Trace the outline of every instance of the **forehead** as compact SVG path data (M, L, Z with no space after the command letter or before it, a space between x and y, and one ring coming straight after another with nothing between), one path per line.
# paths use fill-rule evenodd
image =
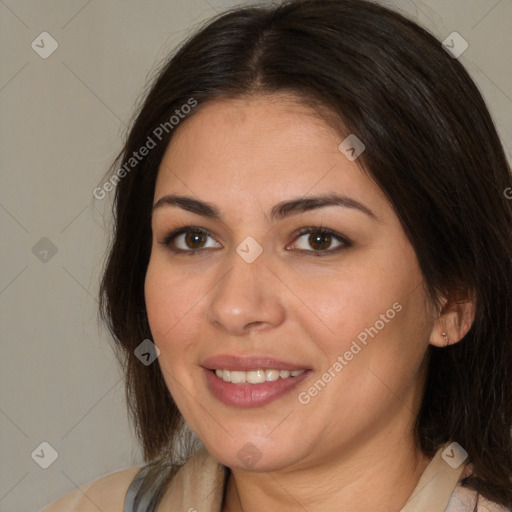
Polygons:
M213 100L199 106L197 110L178 127L162 159L157 181L155 196L172 192L194 194L204 198L233 198L243 196L248 200L262 196L276 203L291 196L302 196L309 192L322 193L333 191L356 196L365 196L374 202L383 199L383 194L361 168L357 161L350 161L337 148L344 137L322 118L313 108L298 102L298 98L285 94L277 94L245 98Z

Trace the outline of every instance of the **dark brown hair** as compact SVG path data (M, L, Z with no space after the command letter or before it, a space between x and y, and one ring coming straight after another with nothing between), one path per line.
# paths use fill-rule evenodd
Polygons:
M481 94L460 62L448 54L434 36L399 14L366 0L288 0L276 6L244 7L221 14L190 38L166 63L155 78L136 116L113 170L141 148L157 129L192 98L200 104L221 97L236 97L260 93L289 92L334 114L347 133L355 133L367 147L358 161L388 197L418 258L431 298L475 296L477 304L475 322L462 341L446 348L430 347L428 377L416 428L417 443L430 457L445 441L457 441L468 453L475 472L463 482L486 497L508 507L512 506L512 450L510 430L512 422L512 206L503 193L512 185L508 163L494 125ZM159 489L153 489L156 503L175 470L191 453L191 445L186 444L182 461L177 461L177 448L184 421L167 388L158 364L143 365L133 351L145 338L152 338L145 307L144 282L151 249L151 212L157 171L173 132L169 125L161 140L117 183L114 206L115 231L100 291L100 310L116 341L116 353L125 370L128 406L148 465L167 475Z

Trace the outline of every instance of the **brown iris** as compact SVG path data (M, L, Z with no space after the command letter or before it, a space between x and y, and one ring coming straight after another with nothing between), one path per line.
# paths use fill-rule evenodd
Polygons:
M308 241L313 249L327 249L331 244L332 239L331 235L327 234L317 233L313 233L308 237Z
M193 249L199 248L203 246L205 242L205 234L201 232L197 231L188 231L185 236L185 242L187 246Z

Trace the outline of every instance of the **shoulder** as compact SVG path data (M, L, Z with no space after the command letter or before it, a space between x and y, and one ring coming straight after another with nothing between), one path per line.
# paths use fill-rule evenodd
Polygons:
M39 512L96 512L99 510L103 510L111 512L123 512L125 496L130 484L140 470L140 466L129 469L118 471L104 475L93 481L86 484L54 501Z
M459 484L455 488L445 512L464 512L473 511L476 503L477 503L477 492L469 488L463 487ZM508 509L494 502L488 500L482 496L478 496L478 505L476 509L479 512L509 512Z

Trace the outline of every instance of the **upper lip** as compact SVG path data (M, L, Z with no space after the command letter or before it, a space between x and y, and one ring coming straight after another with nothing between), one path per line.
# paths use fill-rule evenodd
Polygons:
M308 368L299 363L290 363L267 356L257 355L234 356L236 355L223 354L208 358L202 362L201 366L211 370L222 369L236 371L247 371L261 369L266 369L287 370L291 371L296 370L307 370Z

